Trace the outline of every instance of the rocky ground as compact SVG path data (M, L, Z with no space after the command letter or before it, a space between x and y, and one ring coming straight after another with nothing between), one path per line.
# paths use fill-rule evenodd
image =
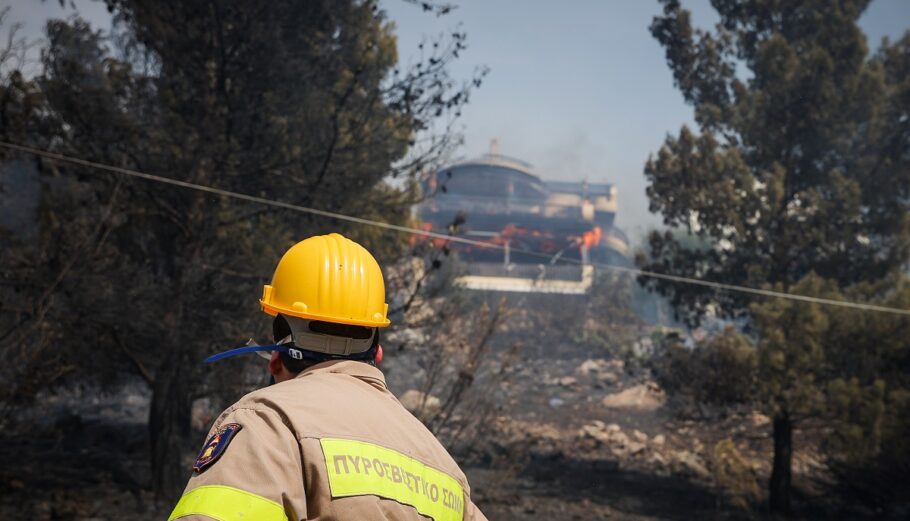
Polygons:
M490 406L481 419L472 418L470 403L463 406L443 433L443 438L473 421L479 435L460 445L459 453L472 483L474 497L491 520L507 520L534 517L554 519L748 519L761 517L762 488L769 472L770 452L768 418L754 411L727 412L703 411L704 420L683 419L645 371L628 366L621 360L592 357L590 351L561 351L558 357L510 357L506 349L494 349L485 363L496 369L473 385L476 393L466 395L466 401L484 399ZM139 384L106 394L90 389L47 397L19 423L29 429L1 432L0 515L8 519L165 519L171 505L158 504L145 488L148 478L146 417L149 399L147 390ZM445 396L425 396L419 390L423 370L410 352L390 349L386 367L390 386L410 409L438 407ZM810 444L803 443L796 452L795 482L802 505L816 504L814 481L825 472ZM798 518L824 517L825 512L801 505ZM798 432L797 440L812 439ZM202 407L196 416L209 414Z
M755 411L696 411L701 419L684 419L644 369L628 366L621 359L589 358L590 351L562 348L557 358L522 358L509 364L482 395L495 400L497 413L489 419L483 436L470 448L474 453L465 464L477 499L491 519L525 519L530 516L563 519L689 519L693 516L714 519L750 519L763 517L764 487L770 471L771 451L769 418ZM812 432L801 432L794 463L794 482L800 504L798 518L826 517L816 505L820 499L816 481L826 473L811 443ZM420 415L420 407L445 401L407 386L420 381L420 369L412 367L398 375L394 358L390 363L390 384L406 405Z

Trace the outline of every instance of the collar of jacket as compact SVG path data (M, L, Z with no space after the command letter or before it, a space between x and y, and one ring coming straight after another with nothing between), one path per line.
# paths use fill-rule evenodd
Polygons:
M341 374L354 377L358 379L364 380L383 390L387 390L386 383L383 372L374 366L361 361L351 360L331 360L318 363L306 369L297 375L294 379L304 378L311 375L323 373L328 373Z

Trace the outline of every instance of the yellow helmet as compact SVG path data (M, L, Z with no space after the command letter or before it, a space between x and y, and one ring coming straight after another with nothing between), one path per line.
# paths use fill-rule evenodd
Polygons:
M386 327L391 323L387 317L388 305L385 301L385 290L382 272L375 258L359 244L336 233L311 237L296 244L285 253L276 267L271 285L265 285L260 303L263 311L273 316L279 314L321 321L370 327Z

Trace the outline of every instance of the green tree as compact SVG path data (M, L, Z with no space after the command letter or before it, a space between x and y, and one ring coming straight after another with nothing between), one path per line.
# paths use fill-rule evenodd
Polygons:
M684 345L676 333L657 336L657 352L649 364L657 382L669 394L697 404L708 404L718 406L733 406L754 401L757 376L757 361L756 350L748 338L731 325L721 331L697 343L694 349Z
M176 1L108 0L117 22L112 38L93 30L82 20L49 22L42 72L30 82L13 76L2 85L3 116L14 115L17 126L4 126L2 138L82 158L272 199L402 223L407 219L416 174L445 155L457 139L450 126L482 74L463 83L448 77L448 66L465 47L464 33L457 32L436 43L412 69L399 70L393 26L373 0L275 1L253 6L226 1ZM186 477L179 457L197 443L189 434L191 402L206 392L215 372L203 371L198 362L205 354L262 331L255 324L256 296L282 251L308 234L339 230L367 242L388 256L404 243L355 228L167 186L91 172L78 167L38 161L41 190L37 241L16 233L16 247L3 251L4 289L26 304L0 315L4 328L20 347L43 339L84 378L105 379L128 367L145 378L153 392L149 421L154 487L166 495L178 493ZM436 121L444 123L442 132L431 131Z
M820 417L827 421L825 448L839 490L847 503L861 502L881 510L895 508L906 498L907 484L901 478L910 466L910 455L905 438L910 391L910 320L906 316L782 300L769 300L752 305L753 323L759 335L759 397L776 421L785 416L792 422L809 416ZM838 300L869 301L881 305L905 309L910 305L910 282L905 274L897 273L880 281L856 284L846 291L839 291L836 282L811 274L792 287L793 292Z
M832 347L826 343L830 321L829 316L820 304L775 299L753 304L751 310L753 323L758 333L758 401L772 419L774 462L772 471L770 496L772 511L788 511L790 507L789 494L792 479L790 467L793 453L793 429L795 424L804 418L817 414L823 397L826 351ZM835 283L811 274L788 289L796 293L826 298L839 297ZM777 285L779 291L784 285Z
M694 109L698 132L683 126L677 137L668 137L658 153L645 166L651 210L662 213L668 228L685 230L711 246L695 250L683 248L671 232L651 234L649 258L643 264L648 270L749 286L772 285L783 291L795 291L795 284L812 272L842 287L882 277L906 262L910 248L910 155L910 75L910 33L869 57L866 40L856 21L870 2L862 0L829 1L713 0L721 21L713 31L692 28L689 14L677 0L663 0L664 13L654 19L650 31L663 46L677 86ZM692 324L708 312L750 320L750 296L663 281L641 279L643 284L669 297L680 315ZM780 363L810 364L817 346L807 339L819 325L812 316L805 325L789 314L807 313L795 305L776 318L801 330L774 334L773 328L762 328L762 364L776 370ZM775 396L772 387L767 403L774 412L775 453L770 484L770 505L775 512L788 510L792 444L792 415L786 409L792 401ZM811 392L811 381L794 393Z
M905 477L910 470L910 446L906 435L910 428L910 321L908 317L838 308L829 310L830 322L828 341L834 348L829 350L827 372L830 376L822 411L831 419L833 428L825 448L837 481L839 492L879 511L899 517L900 508L906 511L910 487ZM874 300L884 305L910 310L910 278L905 274L897 274L877 283L856 285L844 297L859 300Z

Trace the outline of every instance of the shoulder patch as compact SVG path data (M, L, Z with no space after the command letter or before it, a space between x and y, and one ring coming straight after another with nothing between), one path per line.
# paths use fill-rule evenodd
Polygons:
M213 463L223 454L234 435L243 427L237 423L229 423L224 425L210 436L203 447L194 463L193 470L198 473L202 471Z

